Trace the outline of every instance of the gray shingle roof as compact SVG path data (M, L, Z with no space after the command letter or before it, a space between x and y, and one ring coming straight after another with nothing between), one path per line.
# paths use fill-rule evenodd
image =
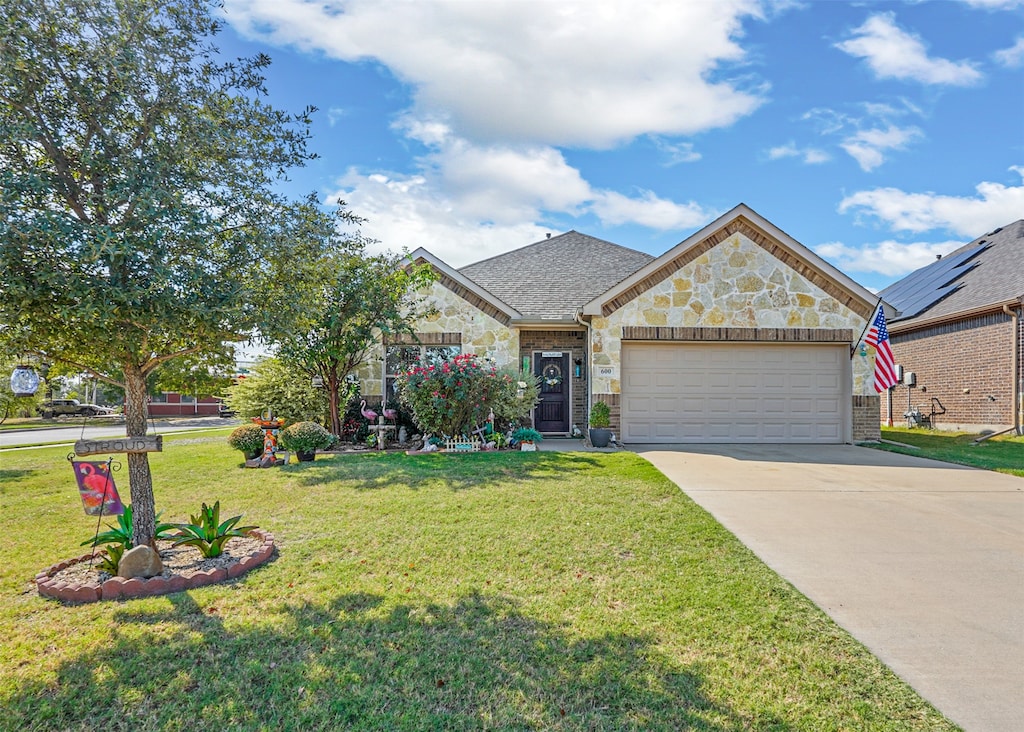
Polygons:
M528 319L554 319L571 320L578 308L630 275L653 259L651 255L573 231L562 234L462 268L458 271L520 312Z
M893 321L903 326L967 312L1003 303L1024 297L1024 220L1019 220L977 239L882 290L879 294L902 313Z

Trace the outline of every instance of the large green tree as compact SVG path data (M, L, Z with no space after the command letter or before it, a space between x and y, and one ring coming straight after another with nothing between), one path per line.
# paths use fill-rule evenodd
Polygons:
M223 353L227 343L245 338L259 325L275 257L287 257L291 230L311 212L312 201L291 204L275 192L276 181L311 157L306 148L310 109L291 115L266 103L262 71L270 62L265 55L223 63L213 42L220 25L209 2L196 0L6 0L0 28L0 342L11 352L40 352L53 362L62 361L124 388L127 435L146 434L146 378L168 361L194 354ZM127 459L134 515L134 543L153 544L155 510L151 474L146 453L130 453Z
M412 332L414 322L430 312L430 307L418 292L436 278L429 265L412 263L403 255L388 253L369 255L366 250L366 242L357 236L350 236L324 249L324 256L309 269L317 273L315 286L308 288L303 299L302 316L295 319L296 327L276 333L274 339L281 359L302 369L309 377L320 377L328 395L330 430L340 437L344 410L340 397L347 394L345 378L355 371L387 337Z

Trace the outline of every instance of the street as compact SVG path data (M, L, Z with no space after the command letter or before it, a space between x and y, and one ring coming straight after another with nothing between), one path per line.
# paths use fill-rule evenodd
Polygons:
M33 428L21 430L8 430L0 431L0 450L15 445L29 445L63 443L71 444L80 439L125 436L124 422L93 426L79 422L59 427ZM239 424L239 420L210 416L212 417L178 418L148 423L148 434L163 434L193 430L233 426Z

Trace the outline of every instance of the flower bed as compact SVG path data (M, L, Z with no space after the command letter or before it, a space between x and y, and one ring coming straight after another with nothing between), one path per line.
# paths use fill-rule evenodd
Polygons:
M101 581L98 571L94 582L81 572L81 564L90 562L91 553L57 563L36 575L35 582L40 595L71 603L80 603L154 596L187 590L235 578L268 561L276 549L274 536L270 532L254 529L248 533L249 544L227 544L223 555L215 560L192 559L188 555L202 556L192 547L160 548L161 558L175 556L179 559L186 557L183 562L165 562L165 572L155 577L126 579L118 577L110 577Z

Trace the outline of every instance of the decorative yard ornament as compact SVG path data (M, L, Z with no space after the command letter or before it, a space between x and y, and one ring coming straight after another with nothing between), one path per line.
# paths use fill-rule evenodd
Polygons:
M251 418L251 421L260 427L264 433L264 450L263 455L264 459L274 460L277 449L277 436L284 424L284 419L274 418L272 411L268 411L265 415Z
M40 381L39 376L31 366L26 364L19 364L13 371L10 378L10 387L14 397L27 397L34 396L38 389Z
M117 515L124 513L124 507L119 496L112 474L113 463L111 458L104 462L98 461L78 461L70 459L74 470L77 484L85 513L90 516Z

